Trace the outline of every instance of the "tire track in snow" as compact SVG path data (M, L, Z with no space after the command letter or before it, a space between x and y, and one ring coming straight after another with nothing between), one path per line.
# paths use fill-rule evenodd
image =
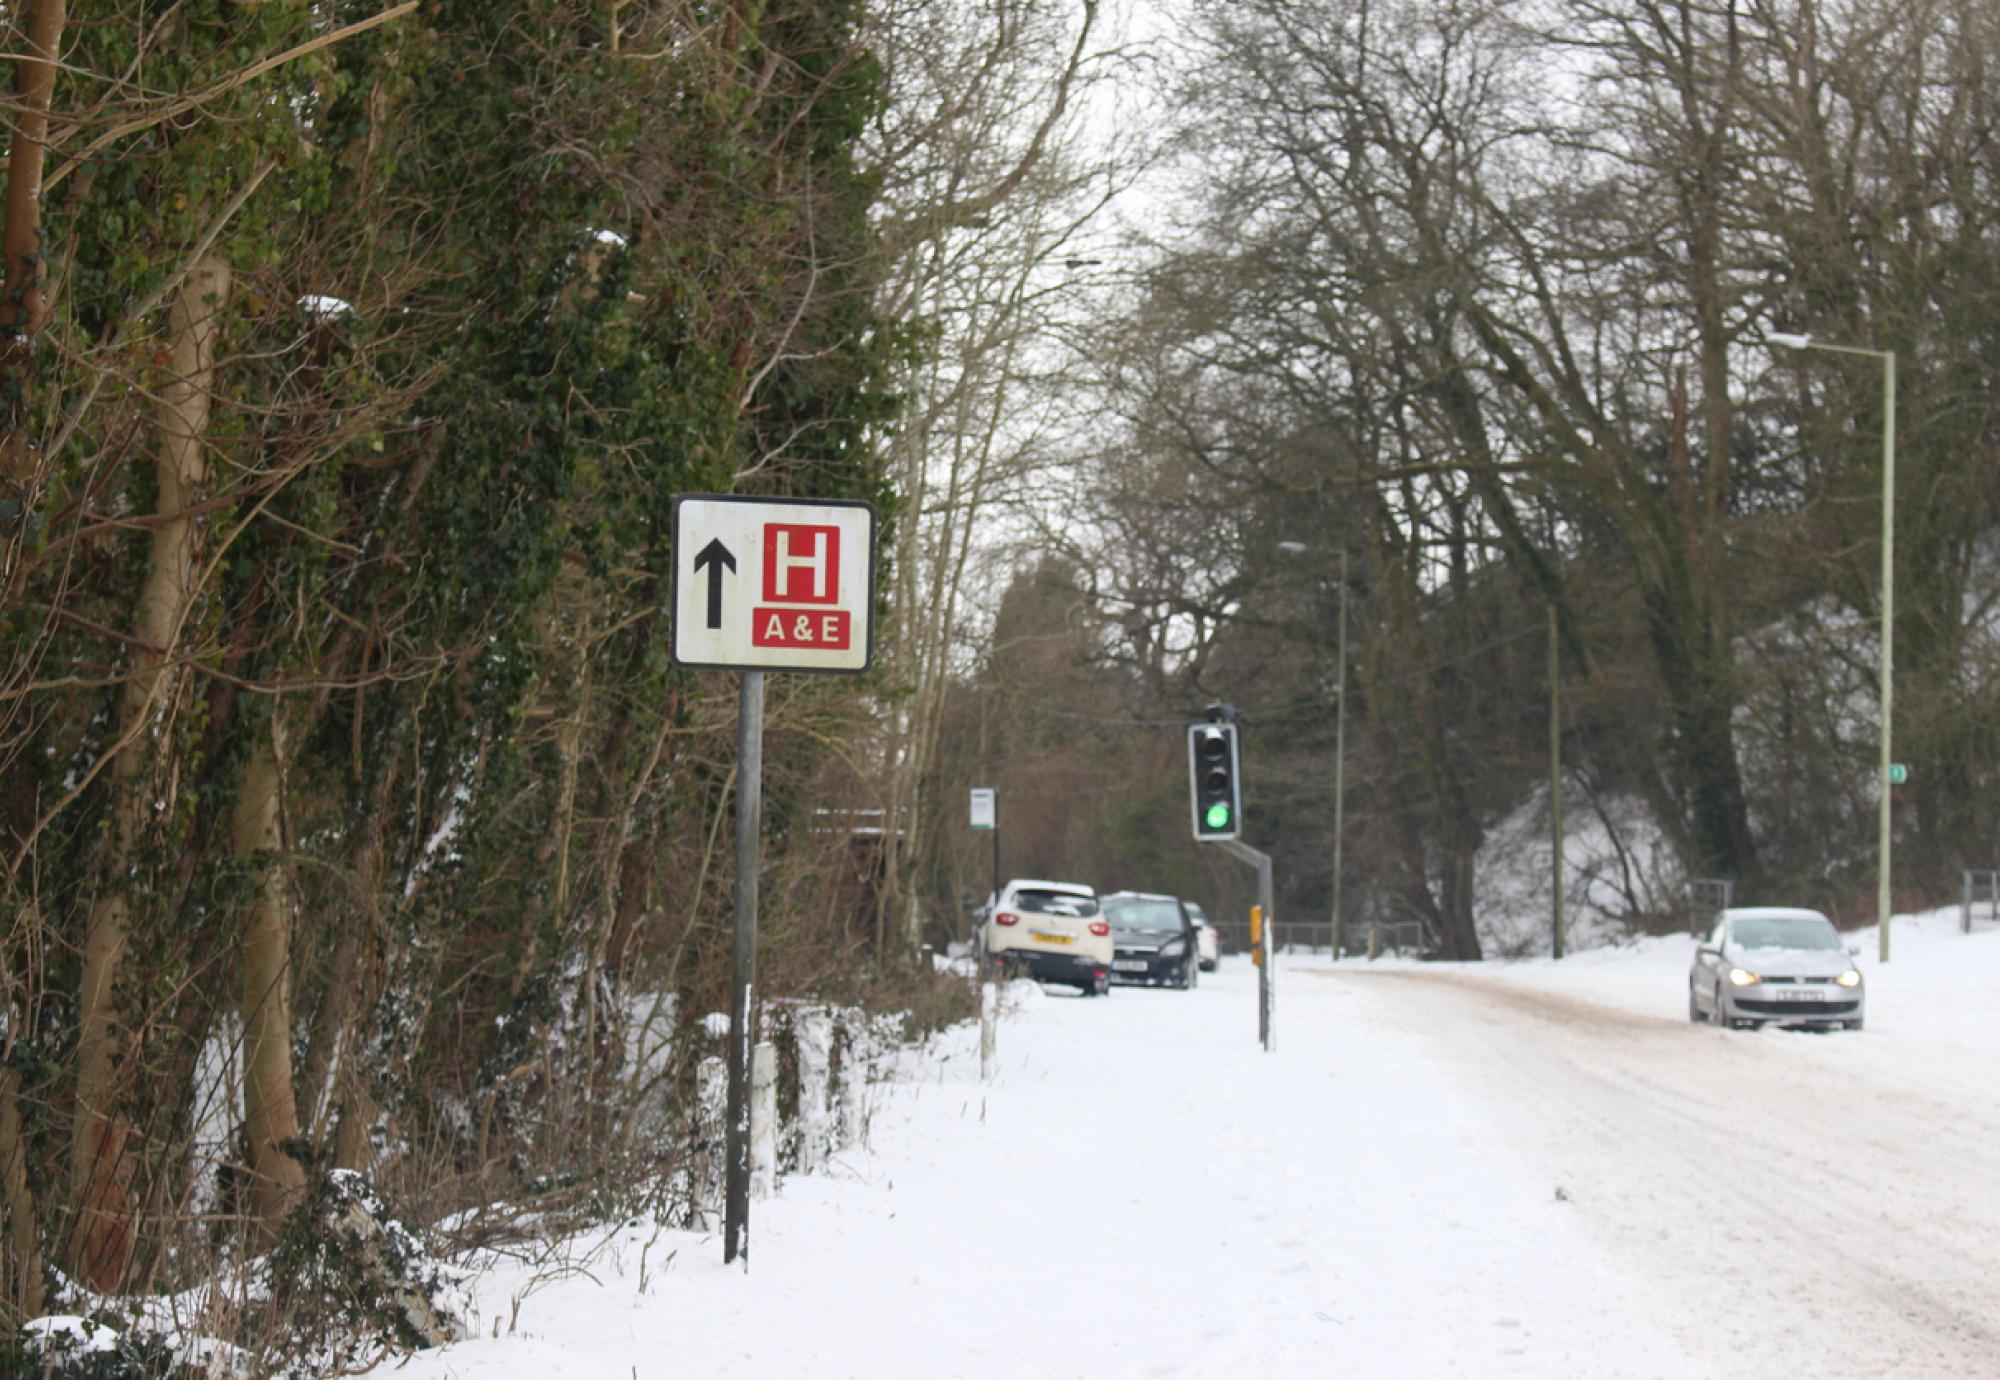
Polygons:
M2000 1285L2000 1125L1975 1093L1954 1102L1942 1082L1909 1087L1841 1059L1842 1036L1729 1033L1510 983L1504 975L1439 969L1313 972L1314 979L1362 982L1395 996L1400 1020L1453 1050L1448 1067L1492 1103L1512 1149L1542 1159L1589 1225L1662 1289L1665 1319L1691 1351L1714 1358L1718 1375L1768 1375L1803 1364L1816 1376L2000 1375L2000 1332L1991 1321L1991 1292Z

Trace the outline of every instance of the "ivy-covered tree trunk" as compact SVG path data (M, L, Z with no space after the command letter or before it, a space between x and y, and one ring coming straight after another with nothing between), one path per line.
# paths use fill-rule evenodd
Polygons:
M254 1213L266 1235L273 1234L304 1188L304 1168L286 1147L301 1134L293 1084L291 1001L291 920L281 821L281 774L276 744L268 737L254 747L235 798L232 825L233 855L250 871L242 958L244 1051L243 1055L245 1132L250 1151Z
M1674 572L1664 579L1641 570L1640 583L1650 636L1662 682L1672 732L1663 752L1695 855L1689 862L1705 874L1733 879L1739 887L1754 887L1760 869L1736 745L1734 717L1739 699L1735 686L1733 645L1715 626L1715 590L1696 587L1685 565L1693 553L1674 551L1668 556Z
M28 0L22 32L27 53L17 61L5 190L5 224L0 233L0 253L4 253L4 291L0 291L0 403L4 403L6 426L0 445L0 549L0 607L11 604L31 540L33 507L38 500L38 451L26 430L34 345L46 319L44 233L41 200L50 106L59 64L57 60L66 20L66 0Z
M0 1251L0 1336L43 1311L42 1262L39 1227L34 1198L29 1191L28 1170L29 1147L21 1114L19 1075L13 1067L0 1062L0 1223L4 1223L4 1251ZM11 1038L0 1037L0 1050L10 1053Z
M201 527L191 512L209 479L208 439L219 315L231 289L232 269L220 253L210 252L198 259L178 291L170 311L171 375L158 391L155 468L157 498L146 574L137 600L131 667L123 691L112 772L111 836L83 943L75 1106L71 1146L71 1189L74 1218L69 1236L72 1265L101 1290L116 1287L132 1254L137 1224L124 1148L130 1130L113 1121L128 1033L121 1028L117 988L129 933L133 882L151 803L147 786L156 744L164 737L160 711L170 702L181 631L196 592L196 561Z

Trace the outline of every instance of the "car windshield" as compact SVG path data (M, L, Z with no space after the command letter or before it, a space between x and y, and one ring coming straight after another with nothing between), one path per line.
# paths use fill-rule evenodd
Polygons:
M1070 892L1039 889L1022 889L1014 893L1013 904L1022 911L1035 914L1075 917L1088 917L1098 914L1098 905L1093 897Z
M1178 903L1170 899L1148 898L1114 898L1105 902L1105 915L1115 927L1129 930L1148 931L1180 931L1183 927L1182 914Z
M1732 922L1732 935L1737 947L1751 949L1838 950L1841 946L1839 935L1830 922L1820 917L1739 918Z

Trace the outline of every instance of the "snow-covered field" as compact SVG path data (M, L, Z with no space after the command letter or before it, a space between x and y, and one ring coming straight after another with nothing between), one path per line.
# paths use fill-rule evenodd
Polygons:
M1692 1377L2000 1376L2000 1143L2000 929L1960 936L1955 911L1897 923L1895 962L1882 969L1862 933L1870 1028L1858 1035L1719 1031L1685 1021L1686 939L1547 960L1473 967L1299 960L1280 966L1277 1053L1257 1048L1253 969L1234 958L1193 993L1122 989L1100 1002L1014 985L994 1082L979 1083L974 1031L955 1031L909 1072L873 1119L871 1143L754 1207L750 1269L724 1268L717 1239L635 1223L525 1257L478 1261L479 1339L382 1366L378 1380L706 1377Z

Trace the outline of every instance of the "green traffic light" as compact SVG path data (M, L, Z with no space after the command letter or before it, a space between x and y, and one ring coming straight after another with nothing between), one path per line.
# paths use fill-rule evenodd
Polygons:
M1230 823L1231 811L1228 803L1218 802L1208 806L1205 817L1206 828L1218 831L1227 829Z

